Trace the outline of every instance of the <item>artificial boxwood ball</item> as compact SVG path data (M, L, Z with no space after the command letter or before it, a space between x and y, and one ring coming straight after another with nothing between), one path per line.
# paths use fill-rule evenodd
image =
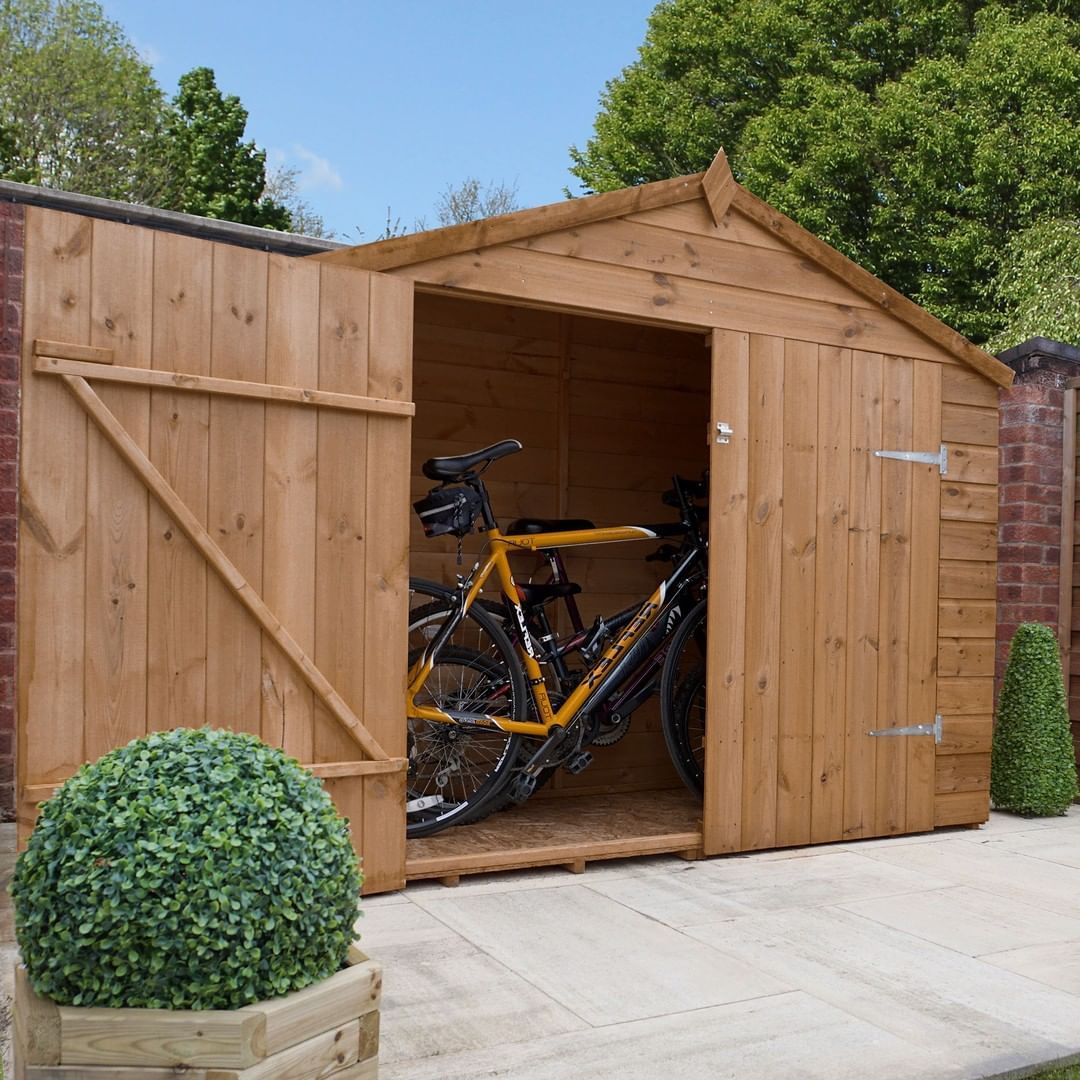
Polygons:
M347 826L318 780L291 759L252 736L224 731L178 729L142 737L80 769L42 808L36 827L16 866L13 887L18 945L35 991L63 1005L191 1009L230 1009L302 988L339 971L355 933L360 877Z

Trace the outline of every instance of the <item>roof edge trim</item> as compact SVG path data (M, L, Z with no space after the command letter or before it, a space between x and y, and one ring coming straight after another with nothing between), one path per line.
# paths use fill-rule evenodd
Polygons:
M521 239L651 209L694 200L701 197L704 172L578 198L470 222L310 256L318 261L374 271L387 270Z
M905 322L924 336L999 386L1008 387L1013 383L1014 372L1006 365L974 344L912 301L750 192L737 184L731 206L841 279L883 311Z

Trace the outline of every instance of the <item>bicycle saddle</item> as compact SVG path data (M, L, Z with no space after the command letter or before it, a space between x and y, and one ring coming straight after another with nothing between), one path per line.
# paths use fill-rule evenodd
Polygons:
M486 467L494 461L522 450L522 445L517 439L504 440L472 453L463 455L431 458L423 463L422 470L424 476L432 480L449 481L461 481L480 466Z
M519 518L509 524L505 530L503 535L524 535L551 532L590 530L596 527L593 522L582 519L555 519Z

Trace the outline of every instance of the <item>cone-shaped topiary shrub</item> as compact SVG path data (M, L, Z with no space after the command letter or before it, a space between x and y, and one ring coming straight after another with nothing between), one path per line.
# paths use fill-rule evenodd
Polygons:
M17 861L13 885L17 940L34 990L60 1004L188 1009L230 1009L301 988L339 971L355 934L360 877L346 821L340 818L321 783L293 760L252 736L208 729L178 729L141 738L83 767L44 806L27 848Z
M1057 642L1050 627L1027 622L1018 628L1012 641L1000 699L992 749L991 798L997 808L1034 816L1063 815L1077 792L1077 776Z

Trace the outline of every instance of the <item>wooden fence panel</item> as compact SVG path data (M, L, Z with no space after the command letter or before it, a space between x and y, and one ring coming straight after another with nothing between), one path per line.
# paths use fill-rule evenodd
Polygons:
M255 733L313 766L351 823L370 892L401 886L404 872L404 688L411 368L411 286L375 275L38 209L28 211L22 474L24 527L20 536L20 821L25 833L41 800L80 764L151 730L208 723Z

